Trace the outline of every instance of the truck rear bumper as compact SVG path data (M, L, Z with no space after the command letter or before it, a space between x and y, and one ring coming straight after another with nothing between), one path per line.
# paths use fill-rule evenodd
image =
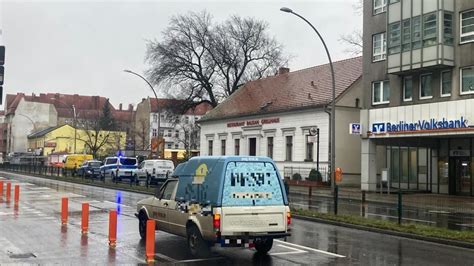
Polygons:
M276 233L253 234L248 234L236 236L220 236L216 241L216 245L223 247L253 247L255 242L260 239L271 238L273 239L286 237L291 236L291 233L283 232L274 232Z

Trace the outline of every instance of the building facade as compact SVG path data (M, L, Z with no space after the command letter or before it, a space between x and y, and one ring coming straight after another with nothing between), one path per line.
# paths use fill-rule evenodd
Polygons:
M199 122L201 129L201 155L233 155L268 156L275 161L282 175L289 178L298 172L304 180L312 169L318 169L323 177L323 181L327 181L329 174L328 163L330 152L329 132L330 128L330 112L328 108L332 99L331 72L328 64L292 72L282 67L277 75L247 83L206 115ZM360 185L360 160L353 160L360 155L360 135L349 135L349 124L359 122L359 111L362 104L362 88L361 83L362 57L334 62L336 82L336 167L342 168L344 173L343 183Z
M473 146L474 106L474 1L466 0L364 0L363 44L364 72L363 79L366 107L361 113L361 122L364 129L361 158L362 182L362 190L376 190L380 181L387 181L390 187L403 189L455 195L474 195L474 150Z
M172 153L181 156L187 151L193 151L195 156L199 149L200 140L199 135L200 131L196 122L208 111L213 107L205 102L192 108L183 108L186 102L184 100L170 99L162 99L148 98L142 100L137 106L135 123L136 141L138 149L149 151L151 146L151 140L158 137L158 133L163 136L165 152L165 157L170 157ZM158 132L158 122L160 125L160 132Z

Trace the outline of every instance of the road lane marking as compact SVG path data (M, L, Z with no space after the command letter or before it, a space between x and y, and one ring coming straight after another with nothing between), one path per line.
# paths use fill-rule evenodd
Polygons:
M420 222L432 224L435 224L436 222L425 220L409 218L403 218L402 216L402 220L406 220L411 221ZM367 216L377 216L389 218L398 219L398 217L396 216L385 215L379 214L367 213Z
M296 244L289 242L287 242L279 240L275 240L275 242L281 243L283 244L292 246L300 248L307 250L309 250L320 253L328 255L337 257L342 258L347 257L342 255L341 255L334 253L333 253L326 251L321 250L308 247Z
M226 258L222 257L210 257L212 258L198 259L194 259L184 260L176 261L174 262L181 263L198 262L206 261L217 260L222 260Z
M279 245L277 246L292 250L294 251L284 252L269 253L269 255L283 255L294 254L307 253L308 251L303 250L295 248L290 247L285 245Z

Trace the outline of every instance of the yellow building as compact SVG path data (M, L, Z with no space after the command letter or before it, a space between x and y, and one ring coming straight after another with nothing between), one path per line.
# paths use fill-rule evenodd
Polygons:
M28 147L33 150L42 150L43 157L55 152L62 152L82 154L82 153L91 154L95 153L96 157L103 157L109 155L114 155L119 149L124 149L126 142L126 132L122 131L106 131L102 130L97 132L93 130L75 129L71 126L67 125L62 125L60 126L52 127L32 133L33 134L28 135Z

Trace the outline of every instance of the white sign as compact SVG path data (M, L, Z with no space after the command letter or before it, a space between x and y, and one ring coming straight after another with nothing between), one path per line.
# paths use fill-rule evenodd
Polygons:
M350 127L350 132L348 133L356 135L360 135L362 131L362 127L360 123L350 123L349 129Z

